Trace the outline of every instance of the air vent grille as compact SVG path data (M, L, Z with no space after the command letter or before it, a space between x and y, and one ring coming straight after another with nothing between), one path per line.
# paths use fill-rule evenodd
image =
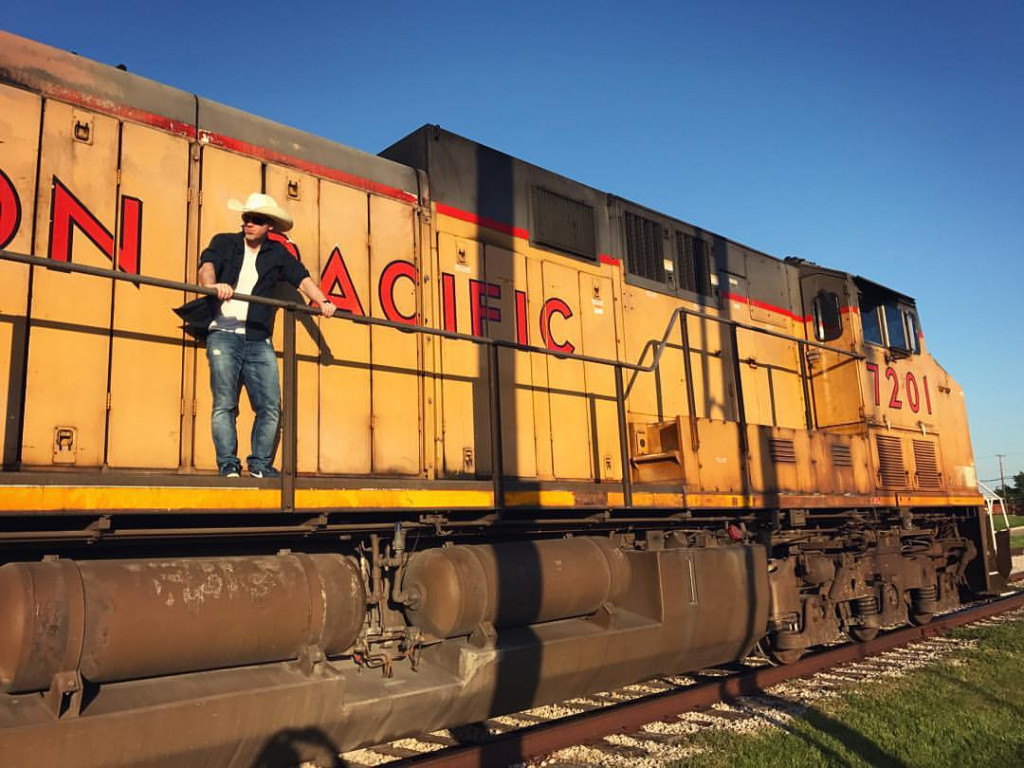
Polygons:
M777 463L796 464L796 454L793 440L777 438L770 438L769 443L770 455L773 462Z
M852 467L853 465L851 450L850 446L845 444L833 443L830 447L832 461L833 467L839 468L842 467Z
M679 276L679 287L692 292L707 296L711 295L710 247L707 241L684 232L676 230L676 245Z
M922 440L913 440L913 446L918 485L922 488L937 489L941 487L941 477L938 469L935 445L930 442Z
M623 217L626 243L626 252L629 271L635 275L660 282L665 283L664 252L662 242L662 229L659 223L626 210Z
M535 185L532 190L533 218L533 238L535 242L575 254L596 259L596 242L594 208L590 205L556 193Z
M879 465L879 472L883 486L894 487L906 487L908 478L907 473L904 467L902 444L898 438L888 437L878 435L876 439Z

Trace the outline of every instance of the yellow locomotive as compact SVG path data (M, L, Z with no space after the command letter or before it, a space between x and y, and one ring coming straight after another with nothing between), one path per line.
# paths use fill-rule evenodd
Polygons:
M756 646L781 663L842 632L864 641L886 626L954 608L963 594L998 591L1009 571L977 490L962 390L927 352L914 299L865 279L799 260L779 259L428 125L374 157L150 81L9 35L0 34L0 398L7 406L0 442L0 751L16 763L173 764L187 754L214 764L249 764L291 734L317 733L299 749L348 749L669 673L736 660ZM284 385L281 480L220 478L214 470L207 360L171 310L194 295L199 252L212 235L238 227L226 200L256 189L275 197L296 220L289 245L341 311L329 321L285 294L276 339Z

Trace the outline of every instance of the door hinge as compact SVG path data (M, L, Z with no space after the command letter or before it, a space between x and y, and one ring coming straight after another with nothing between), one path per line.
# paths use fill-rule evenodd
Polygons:
M107 411L111 410L112 402L112 397L111 392L108 391L106 394L106 409Z

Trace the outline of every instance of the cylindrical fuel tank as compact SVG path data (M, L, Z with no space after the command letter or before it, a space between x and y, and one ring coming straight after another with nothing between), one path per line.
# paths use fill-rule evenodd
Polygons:
M605 538L583 537L491 545L462 545L424 551L411 557L403 581L403 590L408 596L407 614L411 622L433 636L442 638L468 634L479 624L488 621L498 627L520 626L593 613L604 603L613 603L625 593L630 583L629 559Z
M34 563L7 563L0 570L0 692L20 692L46 689L55 673L78 670L87 681L104 682L296 658L301 648L316 644L329 655L343 652L356 641L365 615L365 592L359 568L352 559L333 554L284 554L273 556L190 559L86 561L57 560Z

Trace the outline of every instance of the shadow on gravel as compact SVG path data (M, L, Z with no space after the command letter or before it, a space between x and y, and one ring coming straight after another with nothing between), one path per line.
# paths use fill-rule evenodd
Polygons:
M298 766L305 762L312 763L320 768L344 768L345 762L339 757L340 749L322 730L315 728L287 729L280 731L268 740L252 765L256 768L278 768Z
M481 722L477 722L449 728L448 731L452 738L461 746L475 746L486 743L489 738L489 733L485 725Z

